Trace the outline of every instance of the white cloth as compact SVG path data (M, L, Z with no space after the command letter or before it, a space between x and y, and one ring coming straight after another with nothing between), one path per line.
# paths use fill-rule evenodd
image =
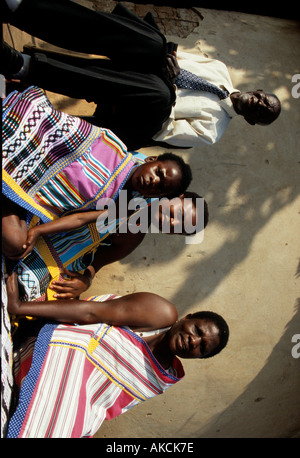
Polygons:
M218 96L212 93L176 88L176 101L169 118L164 124L162 128L153 138L156 141L161 141L176 146L189 147L198 146L202 144L212 144L218 141L226 130L231 119L237 114L233 107L230 97L220 100ZM181 51L177 52L177 59L180 67L193 73L223 89L226 89L230 94L239 91L233 87L231 79L226 65L220 61L205 57L201 55L196 55Z
M4 259L2 256L1 263L2 274L1 277L1 438L6 437L6 433L9 417L9 412L11 400L13 384L12 361L12 351L11 328L9 315L7 309L7 294L4 273L5 275L5 268Z
M22 2L22 0L5 0L6 3L9 9L13 12L15 11Z

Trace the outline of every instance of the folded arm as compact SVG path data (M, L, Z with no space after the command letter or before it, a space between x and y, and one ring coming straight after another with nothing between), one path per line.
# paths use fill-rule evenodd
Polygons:
M146 292L133 293L122 297L102 302L78 300L68 301L20 302L18 291L17 276L14 272L8 277L6 285L7 286L8 308L9 313L19 316L31 316L53 320L66 323L89 324L101 322L113 325L135 327L141 329L153 329L172 325L178 318L177 310L173 304L158 295Z
M100 269L109 264L120 260L132 253L137 246L141 243L145 235L141 233L133 234L129 232L124 234L118 234L118 233L111 235L111 245L107 246L104 245L99 247L95 254L92 264L85 270L84 275L77 272L69 272L65 269L65 273L71 278L67 280L56 280L52 282L50 288L55 291L55 297L58 299L74 299L87 290L96 274Z

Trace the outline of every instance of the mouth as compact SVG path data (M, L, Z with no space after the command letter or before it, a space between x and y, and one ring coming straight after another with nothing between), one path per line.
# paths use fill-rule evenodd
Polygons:
M256 97L253 96L248 99L247 107L249 112L249 113L253 113L256 111L258 104L257 106L258 101Z
M179 344L181 350L187 351L188 349L188 347L182 335L182 334L179 335L180 339Z
M252 110L255 106L255 102L254 97L249 95L250 94L244 94L240 96L239 103L239 107L241 110L246 108Z
M251 97L248 104L249 104L250 107L253 108L255 107L257 102L255 98L253 97Z
M140 176L140 179L139 180L141 188L145 189L145 190L149 188L149 180L148 182L144 176Z

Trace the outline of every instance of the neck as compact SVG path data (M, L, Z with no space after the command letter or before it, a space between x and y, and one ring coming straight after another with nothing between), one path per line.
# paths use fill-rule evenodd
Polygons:
M155 357L159 362L164 369L168 369L172 363L174 356L170 351L168 343L168 330L158 335L150 337L146 341L152 352Z
M233 105L234 110L239 114L241 114L237 107L237 103L236 102L240 94L240 92L234 92L230 94L230 98Z
M133 190L132 188L132 184L131 180L133 172L133 169L130 173L130 174L127 179L126 183L124 185L123 189L128 191L132 191Z

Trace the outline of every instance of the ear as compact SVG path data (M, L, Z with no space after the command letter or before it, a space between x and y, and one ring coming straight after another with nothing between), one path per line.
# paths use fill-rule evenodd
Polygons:
M151 162L156 161L158 156L148 156L147 158L146 156L145 162Z

